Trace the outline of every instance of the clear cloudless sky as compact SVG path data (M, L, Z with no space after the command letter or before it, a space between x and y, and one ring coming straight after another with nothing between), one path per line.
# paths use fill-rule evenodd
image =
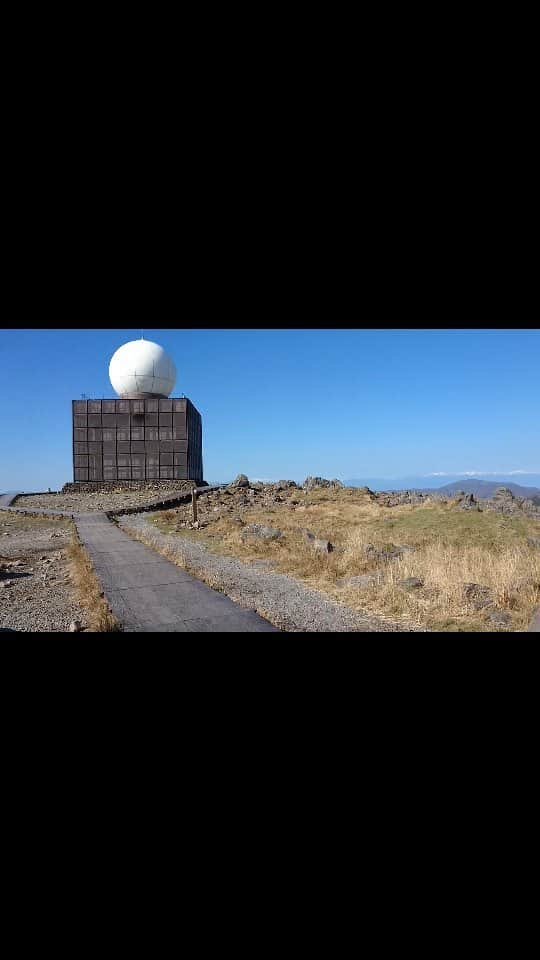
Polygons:
M173 396L187 395L202 414L205 480L229 481L242 471L251 478L303 480L309 474L331 478L392 477L414 474L507 471L540 472L540 331L521 329L411 330L399 329L144 329L144 339L156 341L172 355L179 374ZM110 357L122 343L141 337L140 327L117 329L0 329L0 490L55 490L72 479L71 399L115 397L107 375Z

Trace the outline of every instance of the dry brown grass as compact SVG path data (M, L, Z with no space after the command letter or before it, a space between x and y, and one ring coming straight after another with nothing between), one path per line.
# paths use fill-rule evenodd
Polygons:
M111 612L105 599L91 562L86 552L78 540L74 527L74 537L66 549L70 570L70 574L78 602L84 607L87 613L89 630L97 632L118 632L121 628L118 622Z
M241 514L245 523L262 523L282 529L284 535L276 541L242 540L241 528L228 517L213 519L203 532L176 531L176 511L167 511L156 521L159 529L204 541L211 550L248 560L263 559L271 561L275 570L292 575L357 610L438 630L459 631L526 630L540 599L540 552L527 545L527 537L540 535L540 523L524 516L508 517L492 512L464 511L440 502L386 508L357 491L316 491L302 498L300 506L290 509L285 502L266 509L249 508ZM509 615L508 625L499 628L488 618L493 606L478 610L465 593L466 583L475 583L489 589L496 609ZM388 562L371 559L366 549L370 543L377 548L406 544L414 550ZM328 555L315 553L302 537L301 528L309 529L318 537L331 540L336 549ZM363 588L340 583L346 578L378 570L379 583ZM423 587L408 591L397 582L408 577L417 577L423 581Z
M494 630L489 614L493 607L477 610L474 601L466 598L465 585L471 582L489 588L496 608L509 615L508 630L526 630L536 607L540 602L540 554L528 548L526 544L503 547L497 552L478 546L454 546L437 540L384 565L382 582L362 591L362 607L372 612L384 611L398 619L403 618L441 630ZM423 588L408 591L399 585L399 580L415 576L424 582ZM353 606L359 602L358 590L350 586L342 589L342 596ZM347 551L354 555L354 547L350 544Z
M69 519L28 514L21 514L13 513L7 510L0 510L0 527L2 531L36 529L38 530L47 527L58 530L68 528L71 521Z

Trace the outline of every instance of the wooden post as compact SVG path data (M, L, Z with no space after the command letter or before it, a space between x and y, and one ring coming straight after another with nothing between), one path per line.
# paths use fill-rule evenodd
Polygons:
M193 518L193 522L196 522L198 518L197 505L197 492L195 488L192 488L192 502Z

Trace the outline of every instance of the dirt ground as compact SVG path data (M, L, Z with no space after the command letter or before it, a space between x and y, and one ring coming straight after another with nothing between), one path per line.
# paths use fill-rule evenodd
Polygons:
M0 632L7 632L68 632L72 622L79 621L84 630L89 622L87 612L79 600L72 581L72 566L67 552L74 539L74 530L71 521L24 517L0 510Z

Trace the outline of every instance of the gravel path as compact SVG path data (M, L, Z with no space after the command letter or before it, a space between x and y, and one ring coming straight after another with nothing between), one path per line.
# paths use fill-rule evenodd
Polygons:
M152 513L118 518L120 528L159 552L165 550L167 556L181 558L189 572L205 580L213 587L222 591L240 605L253 609L283 631L292 632L407 632L408 628L402 625L358 613L345 606L327 598L321 593L305 586L289 576L273 572L267 561L257 561L247 564L235 558L213 555L205 547L177 534L164 534L156 530L151 521ZM411 627L414 632L427 632L421 628Z
M72 539L73 533L67 524L41 522L23 526L20 517L14 518L2 513L0 517L0 632L20 631L33 632L68 632L71 621L78 620L85 626L86 614L74 599L65 552L65 548Z
M69 493L33 494L18 496L12 505L16 508L29 509L37 508L44 510L63 511L70 513L102 512L127 508L141 508L151 503L176 499L189 492L186 487L186 492L178 489L169 494L159 491L122 491L117 493L105 491L81 493Z

